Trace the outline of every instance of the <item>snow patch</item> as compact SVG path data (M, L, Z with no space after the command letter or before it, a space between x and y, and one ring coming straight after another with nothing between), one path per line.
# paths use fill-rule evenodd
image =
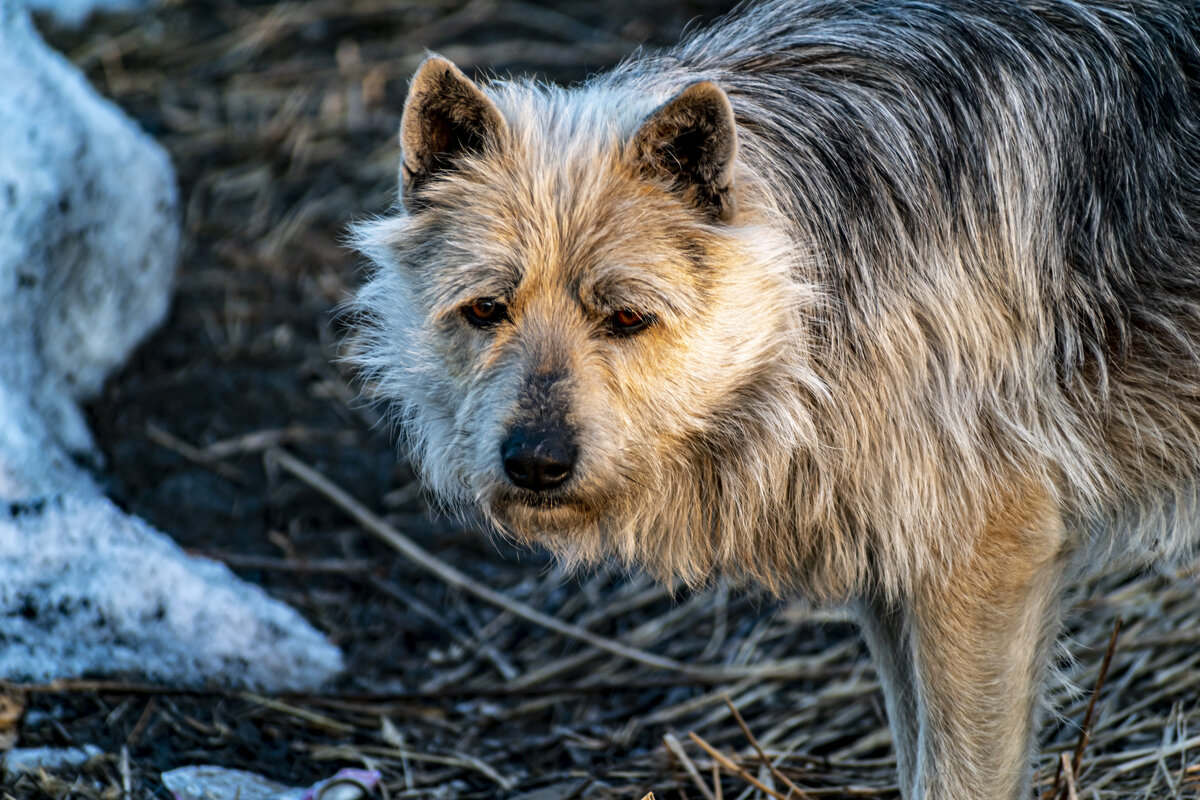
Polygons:
M234 577L223 565L192 557L142 521L124 514L105 498L82 465L101 463L78 403L99 391L105 378L163 318L167 310L179 239L178 200L172 168L166 153L113 105L99 97L75 68L41 42L19 0L0 0L0 205L0 505L0 678L40 681L87 675L134 674L170 683L196 685L217 682L274 690L314 688L341 670L341 654L294 611Z

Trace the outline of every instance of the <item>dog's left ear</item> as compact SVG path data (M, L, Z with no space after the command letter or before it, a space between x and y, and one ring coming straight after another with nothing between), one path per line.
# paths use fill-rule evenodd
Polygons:
M628 151L634 165L650 177L666 179L691 203L720 220L730 220L736 211L733 193L733 169L737 146L736 127L733 110L725 92L713 83L705 81L690 85L650 115L632 137Z
M420 206L420 188L431 176L453 167L456 157L479 152L500 142L507 127L500 111L478 86L451 62L436 55L428 58L421 64L411 83L402 118L400 134L402 154L401 183L403 202L411 209Z

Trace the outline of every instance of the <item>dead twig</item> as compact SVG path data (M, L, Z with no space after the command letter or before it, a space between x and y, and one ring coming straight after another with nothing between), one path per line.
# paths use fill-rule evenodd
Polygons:
M789 793L801 798L807 797L806 792L785 776L767 755L752 732L739 711L728 695L725 695L724 700L739 727L758 755L761 762L771 773L775 778L788 787Z
M694 784L706 800L716 800L713 793L704 782L694 762L685 752L677 738L669 733L663 736L663 741L668 750L685 770L691 778Z
M709 755L723 767L765 793L778 800L788 800L786 796L764 784L723 754L694 732L689 732L689 737Z
M215 461L258 452L283 445L315 440L352 442L359 436L353 430L331 431L297 426L287 428L259 430L216 442L196 450L197 456L207 461Z
M243 699L270 709L304 721L312 725L340 733L353 733L356 729L352 726L332 719L326 716L298 706L278 700L249 692L239 694Z
M175 453L186 460L208 469L225 479L243 486L249 485L249 481L245 473L231 465L208 458L202 450L190 444L152 422L146 422L145 432L148 439L162 447Z
M1066 753L1061 753L1060 758L1061 773L1063 780L1065 793L1067 800L1077 800L1078 796L1075 781L1075 774L1073 766Z
M512 779L502 775L493 767L481 759L464 753L442 754L423 752L408 748L392 746L384 747L370 745L360 746L338 745L340 746L317 746L312 748L311 754L314 759L323 760L358 760L365 756L377 758L391 758L463 768L479 773L495 783L505 790L511 790L515 784Z
M1090 698L1083 726L1074 754L1072 765L1072 776L1081 776L1081 767L1083 755L1089 741L1094 721L1095 710L1097 701L1104 684L1115 651L1118 638L1124 619L1118 615L1114 625L1091 698Z
M1089 701L1082 729L1075 749L1070 771L1068 775L1069 781L1068 788L1071 792L1070 800L1074 800L1074 790L1073 781L1082 774L1082 761L1084 753L1090 739L1093 727L1096 704L1109 670L1123 622L1123 618L1118 616L1115 622L1093 691Z

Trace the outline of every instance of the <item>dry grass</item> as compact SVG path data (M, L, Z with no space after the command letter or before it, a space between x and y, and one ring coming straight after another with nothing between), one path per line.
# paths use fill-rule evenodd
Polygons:
M231 691L186 692L119 681L24 687L5 700L0 727L24 745L96 743L109 753L78 774L11 777L2 786L12 797L163 797L157 773L175 766L205 762L250 769L299 785L349 765L380 768L388 797L520 797L526 800L725 798L896 797L893 760L876 679L853 627L837 612L774 603L724 586L694 596L617 573L566 576L544 558L491 543L470 525L430 519L412 475L331 361L337 333L329 315L355 283L356 260L338 244L348 220L388 207L396 162L394 137L407 76L429 46L472 68L540 73L573 80L614 60L644 39L671 41L687 19L719 10L720 3L679 4L662 11L619 0L544 5L506 0L318 0L308 3L176 2L146 16L104 18L81 34L55 33L53 41L172 151L184 191L187 240L174 315L91 410L118 501L297 606L346 650L351 667L343 683L324 695L267 697ZM1042 797L1119 798L1200 798L1200 587L1194 578L1112 575L1085 590L1072 623L1064 672L1083 692L1060 691L1062 718L1049 725L1038 763ZM1118 614L1125 619L1082 750L1080 736Z

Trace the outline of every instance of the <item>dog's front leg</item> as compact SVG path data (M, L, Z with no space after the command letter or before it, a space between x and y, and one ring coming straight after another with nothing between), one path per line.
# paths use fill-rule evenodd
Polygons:
M917 687L910 629L910 617L906 605L876 596L862 598L855 608L856 616L873 658L884 693L886 710L894 742L900 786L906 798L911 798L918 758L919 724Z
M896 746L902 792L912 800L1028 800L1041 690L1061 616L1064 563L1064 537L1061 519L1047 497L1024 494L994 519L980 538L971 557L942 572L931 570L909 597L892 603L879 600L865 601L859 606L864 629L879 667Z

